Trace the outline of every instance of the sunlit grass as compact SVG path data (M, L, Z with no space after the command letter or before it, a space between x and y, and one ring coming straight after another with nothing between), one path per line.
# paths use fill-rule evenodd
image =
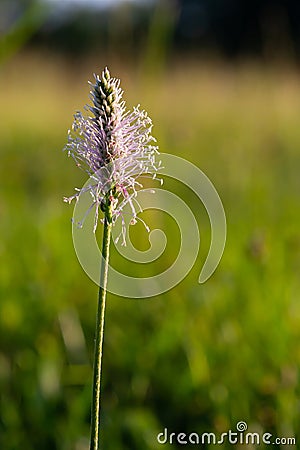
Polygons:
M186 280L170 292L150 301L122 299L114 296L109 298L104 360L104 449L157 449L156 436L165 427L178 432L226 431L244 419L252 429L263 429L277 436L292 436L299 433L298 379L300 358L299 346L300 330L299 277L300 258L299 211L300 85L298 73L290 68L272 69L246 64L233 68L217 63L181 61L156 81L141 77L140 71L110 63L111 73L121 78L129 107L139 101L152 117L160 149L186 158L200 167L214 183L224 203L228 222L228 238L224 257L215 275L204 286L196 283L209 243L209 225L204 209L193 195L170 180L165 183L186 201L196 214L203 234L199 261ZM84 449L88 434L91 379L89 369L93 346L96 288L79 267L72 244L70 220L73 208L63 204L61 197L72 194L72 186L81 186L86 180L62 151L73 112L85 105L88 79L108 62L104 61L69 62L44 56L23 55L4 66L0 75L1 104L0 121L1 144L0 191L1 236L0 247L1 260L0 275L1 296L0 309L1 345L0 349L1 417L0 447L6 450L59 449L67 448ZM115 254L115 263L119 270L135 270ZM72 345L72 331L66 344L67 323L76 323ZM75 350L80 326L82 330L80 351ZM171 248L161 264L175 258ZM144 249L144 233L134 241ZM146 218L152 228L157 226L150 213Z

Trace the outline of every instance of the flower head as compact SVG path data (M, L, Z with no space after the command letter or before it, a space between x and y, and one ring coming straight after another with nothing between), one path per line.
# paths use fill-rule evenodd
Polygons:
M131 111L127 110L125 103L122 99L123 92L120 86L120 80L111 77L107 67L102 73L101 77L95 75L95 84L90 83L92 87L91 94L92 105L86 105L85 109L90 115L83 115L80 111L75 114L72 128L69 132L66 148L69 156L73 157L77 165L85 170L93 180L84 190L91 193L93 200L92 206L96 206L95 223L94 231L97 227L99 206L104 210L106 201L112 202L112 219L113 223L120 215L124 223L122 213L126 204L130 205L132 213L132 223L136 221L137 216L135 202L136 188L142 186L137 179L141 174L150 174L154 179L160 163L155 160L158 153L158 147L152 144L156 141L151 134L152 122L145 111L140 109L139 105ZM83 190L79 190L74 195L63 200L70 203L74 199L78 199Z

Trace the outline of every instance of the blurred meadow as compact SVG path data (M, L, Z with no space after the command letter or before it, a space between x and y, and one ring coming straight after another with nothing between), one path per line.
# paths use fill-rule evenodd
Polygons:
M154 121L153 131L161 151L183 157L198 166L213 182L221 197L227 217L228 237L223 258L215 274L202 286L197 281L210 244L209 221L203 206L188 188L173 180L166 178L164 187L179 195L190 207L198 220L201 236L199 259L184 281L167 293L151 299L135 300L109 295L106 314L102 390L102 448L108 450L176 449L180 444L158 444L156 436L166 428L171 432L221 433L236 429L236 422L247 421L249 431L272 433L273 437L300 437L299 369L300 365L300 260L299 203L300 181L300 72L294 60L267 61L253 57L229 61L216 54L168 53L170 21L164 29L156 12L141 54L129 56L116 51L115 33L109 35L104 53L95 48L78 57L48 48L12 39L2 44L5 51L0 69L0 132L1 136L0 247L0 450L88 450L94 329L98 288L81 269L72 244L71 219L73 208L61 201L87 180L63 150L73 114L88 102L88 81L108 64L112 75L120 78L128 108L140 103ZM163 228L168 238L166 253L148 270L157 273L169 266L176 257L180 237L176 225L164 213L147 211L141 215L152 228ZM113 250L111 263L121 272L148 276L147 267L128 262ZM147 249L147 234L139 224L132 228L132 240L139 249ZM254 445L227 445L222 448L258 448ZM276 444L275 448L297 448ZM211 443L202 448L214 448Z

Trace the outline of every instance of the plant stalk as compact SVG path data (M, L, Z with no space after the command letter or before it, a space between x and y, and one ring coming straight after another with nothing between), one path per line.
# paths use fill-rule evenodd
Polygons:
M100 283L98 301L98 306L96 322L95 341L94 367L93 372L93 385L92 398L91 421L91 433L90 450L99 450L100 411L101 389L101 371L102 355L104 332L104 325L105 311L106 295L109 261L109 252L112 228L112 209L111 202L107 199L104 208L105 217L104 222L102 248L102 254L103 258L100 275Z

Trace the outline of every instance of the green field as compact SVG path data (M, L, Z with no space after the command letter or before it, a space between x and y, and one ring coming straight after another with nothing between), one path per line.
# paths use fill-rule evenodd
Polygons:
M215 274L203 286L196 283L209 246L210 231L205 209L187 188L168 179L164 185L185 200L196 215L201 231L200 255L192 271L182 283L167 293L149 300L134 300L108 295L103 368L102 448L106 450L135 450L183 447L179 444L159 445L155 437L166 428L171 432L198 433L236 431L236 422L247 421L249 432L269 432L275 437L300 437L299 369L300 359L300 213L299 204L300 182L300 78L296 69L262 67L251 63L228 67L220 63L187 60L174 63L167 72L149 78L141 67L133 69L113 62L109 64L112 75L121 78L128 107L139 103L149 112L154 124L153 132L162 151L183 157L194 163L212 180L223 201L228 223L228 237L224 255ZM97 288L80 267L72 245L71 226L72 207L63 203L62 198L84 183L86 177L62 151L74 111L82 109L88 98L88 81L108 63L104 60L63 61L47 55L19 54L2 66L0 74L1 189L0 194L1 235L0 298L0 450L84 450L88 449L93 345ZM145 216L151 228L159 227L172 237L165 255L148 270L158 272L175 260L179 236L175 224L162 213L148 212ZM129 264L113 251L112 262L121 272L147 274L147 267ZM131 238L140 249L147 248L146 235L138 224ZM231 445L227 443L220 448L258 448L253 445ZM297 448L275 444L273 448ZM215 448L207 443L202 448ZM270 448L262 443L259 448Z

